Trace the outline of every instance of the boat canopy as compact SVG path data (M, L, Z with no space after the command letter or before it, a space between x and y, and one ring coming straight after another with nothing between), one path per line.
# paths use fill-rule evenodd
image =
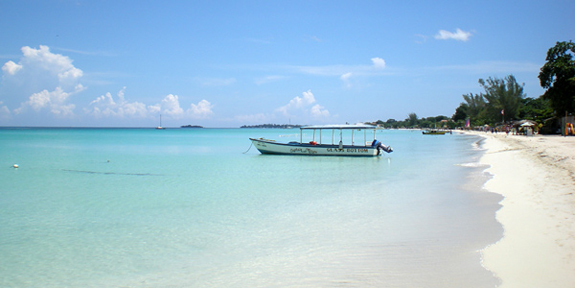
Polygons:
M360 124L356 124L336 125L316 125L300 127L301 130L325 129L373 129L377 129L377 126L367 124L359 123Z
M332 137L331 141L331 145L335 145L335 131L338 130L340 135L339 140L340 146L342 145L343 137L343 130L351 131L351 143L353 146L355 141L354 137L354 133L357 129L359 131L363 130L365 146L368 146L367 139L367 131L372 130L374 134L373 140L375 136L377 130L377 126L360 123L355 124L333 125L318 125L306 126L300 127L300 143L304 143L303 138L304 130L313 130L313 139L311 143L316 143L316 130L319 130L319 145L323 144L322 141L322 130L331 130ZM371 145L371 142L368 144Z

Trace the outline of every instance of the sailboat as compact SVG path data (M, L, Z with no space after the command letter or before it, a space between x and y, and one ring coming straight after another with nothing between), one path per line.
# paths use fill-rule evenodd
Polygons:
M160 113L160 126L156 127L156 129L165 129L165 127L162 127L162 116Z

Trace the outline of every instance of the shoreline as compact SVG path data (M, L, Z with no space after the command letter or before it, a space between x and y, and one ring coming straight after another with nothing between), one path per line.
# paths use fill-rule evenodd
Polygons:
M485 171L493 177L483 185L487 191L502 195L504 198L500 203L502 207L497 211L495 217L504 229L503 236L499 241L488 246L480 251L483 266L501 280L499 287L575 287L575 137L549 136L536 135L532 136L507 135L503 133L496 134L472 131L463 133L481 136L486 139L482 146L486 151L479 162L489 166Z

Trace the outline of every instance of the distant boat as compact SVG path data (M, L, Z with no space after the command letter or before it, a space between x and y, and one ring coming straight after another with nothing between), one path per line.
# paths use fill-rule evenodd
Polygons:
M447 133L452 134L451 130L438 130L436 127L436 123L435 125L435 129L431 129L422 131L422 134L425 135L443 135Z
M162 115L160 115L160 126L156 127L156 129L165 129L165 127L162 127Z
M422 134L427 135L443 135L447 133L452 133L449 131L441 130L431 129L433 130L428 130L422 131Z
M374 138L377 127L372 125L358 124L356 125L340 125L306 126L300 128L300 142L295 141L287 143L281 143L271 140L260 138L258 139L250 138L254 146L263 154L305 155L328 156L377 156L385 152L389 153L393 151L391 147L384 145ZM309 142L303 142L303 130L313 130L313 139ZM331 131L331 143L322 143L321 131ZM354 144L354 131L363 131L363 141L359 144ZM343 144L343 131L351 132L351 143ZM373 141L367 142L367 131L373 131L374 135ZM339 132L339 144L335 143L335 138L336 131ZM318 143L316 140L316 131L319 132Z
M185 125L181 126L181 128L203 128L203 126L195 125Z

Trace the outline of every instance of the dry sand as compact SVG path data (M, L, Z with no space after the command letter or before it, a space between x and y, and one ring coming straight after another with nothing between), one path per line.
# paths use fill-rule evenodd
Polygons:
M494 177L485 184L485 189L505 196L501 202L502 208L496 212L496 218L503 226L504 234L502 239L481 251L483 264L485 268L493 272L501 281L501 287L575 287L575 137L549 136L521 136L475 132L469 132L486 137L483 147L488 149L479 162L490 166L486 171Z

